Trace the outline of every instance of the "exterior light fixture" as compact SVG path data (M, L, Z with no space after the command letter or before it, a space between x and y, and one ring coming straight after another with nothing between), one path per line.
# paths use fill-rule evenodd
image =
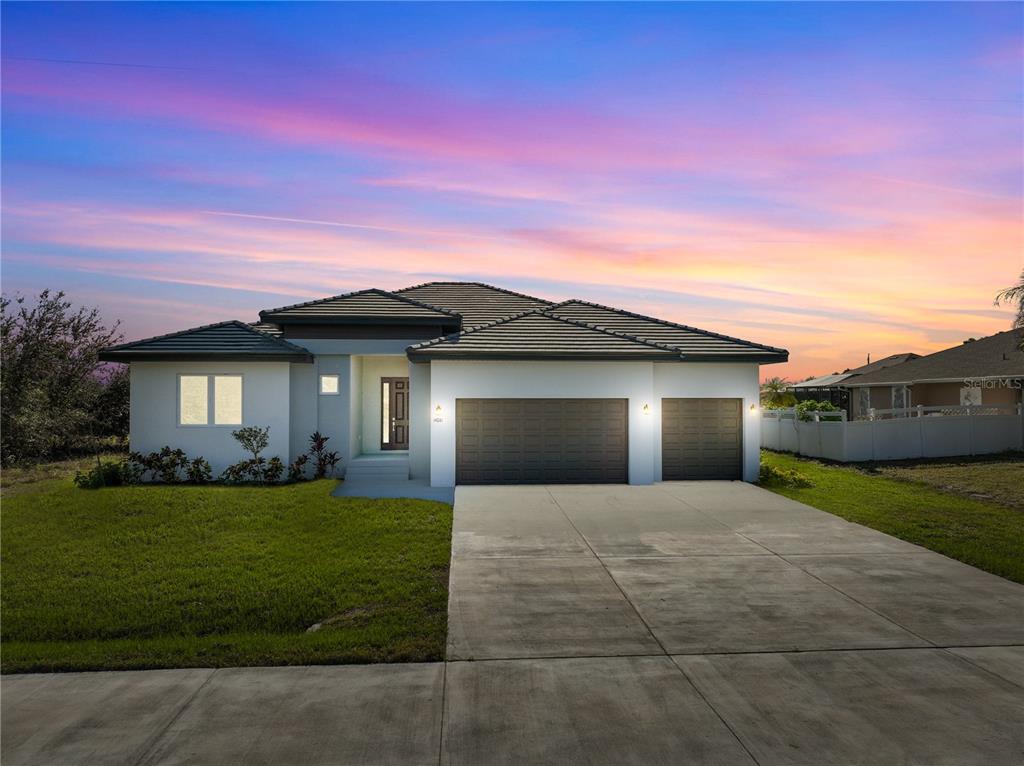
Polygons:
M650 405L646 403L642 405L642 412L645 416L650 414Z
M442 407L439 403L435 408L435 414L436 414L440 415L442 411Z
M758 408L756 403L751 403L749 409L749 410L751 414L756 413Z

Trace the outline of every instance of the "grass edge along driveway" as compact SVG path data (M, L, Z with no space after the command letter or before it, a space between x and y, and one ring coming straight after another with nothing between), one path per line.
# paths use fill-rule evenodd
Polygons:
M764 451L761 458L765 464L798 471L812 480L816 486L808 488L764 487L792 499L926 548L1014 581L1024 584L1024 513L1006 506L940 491L920 482L904 481L866 473L853 467L828 464L787 454Z
M81 490L65 479L42 481L2 500L3 590L0 599L3 672L414 661L443 660L445 646L452 510L447 504L415 500L376 500L330 497L335 482L328 480L276 487L144 486Z

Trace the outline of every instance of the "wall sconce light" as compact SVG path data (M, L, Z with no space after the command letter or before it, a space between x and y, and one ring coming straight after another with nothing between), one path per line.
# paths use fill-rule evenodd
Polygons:
M434 412L433 422L438 423L444 422L442 406L438 403L435 407Z
M749 409L750 413L753 414L757 412L758 407L756 403L751 403Z
M440 404L437 404L435 408L435 414L440 415L442 412L442 408Z
M642 412L645 416L650 414L650 405L646 403L642 405Z

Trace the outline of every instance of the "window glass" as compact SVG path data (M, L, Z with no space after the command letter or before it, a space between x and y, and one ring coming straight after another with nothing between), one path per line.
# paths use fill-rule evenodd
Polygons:
M232 375L230 376L215 376L214 383L215 396L214 423L220 425L240 425L242 421L242 376Z
M208 423L208 389L207 376L181 375L180 380L179 409L181 425L204 425Z
M982 388L979 386L968 386L960 388L960 404L964 406L980 406L982 403Z
M382 382L382 444L386 445L389 444L389 416L390 394L390 384L387 382Z
M320 375L320 394L335 394L339 393L339 375Z

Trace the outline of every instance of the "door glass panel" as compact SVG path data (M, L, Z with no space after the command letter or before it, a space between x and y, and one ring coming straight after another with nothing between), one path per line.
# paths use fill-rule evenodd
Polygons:
M390 431L389 426L390 404L390 386L389 382L382 382L382 444L389 444L389 439Z

